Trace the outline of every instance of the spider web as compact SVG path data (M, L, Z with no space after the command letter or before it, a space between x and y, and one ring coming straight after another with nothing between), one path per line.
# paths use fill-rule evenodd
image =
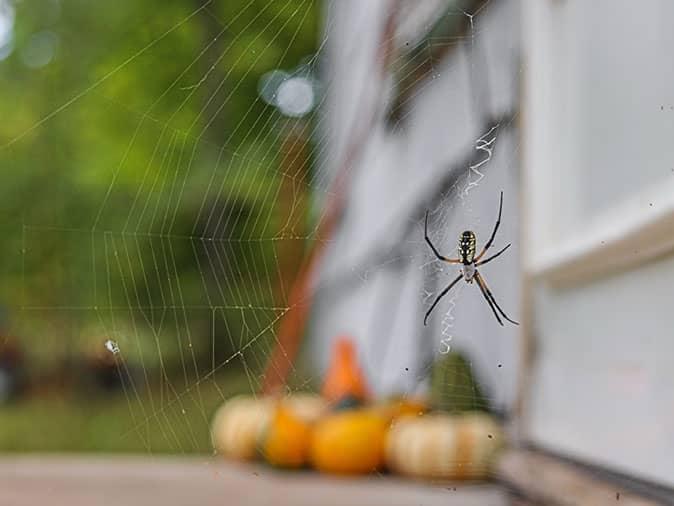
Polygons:
M266 2L248 0L227 13L210 0L190 10L170 8L121 57L109 59L66 88L75 92L48 98L47 111L26 122L17 122L3 137L0 155L8 163L29 163L47 135L60 135L68 125L88 124L69 151L56 157L57 168L91 165L92 170L73 171L74 184L61 183L64 173L37 169L33 177L45 177L62 194L33 210L27 205L8 227L17 231L18 261L8 266L20 293L12 329L15 334L45 336L34 340L38 364L57 356L87 353L99 363L111 354L118 366L128 417L111 448L130 448L138 441L147 452L167 451L184 453L209 450L208 429L214 408L235 392L258 394L262 385L264 367L277 344L278 323L292 308L289 297L292 281L311 242L332 243L333 239L316 235L325 204L334 196L335 167L340 157L323 111L333 82L325 80L322 65L329 57L332 18L317 36L321 11L309 0ZM481 192L496 145L507 120L489 123L454 170L455 176L430 197L434 241L442 251L454 243L458 215L486 238L492 217L472 210L473 194ZM377 275L399 261L421 266L429 283L418 296L428 307L449 271L431 260L415 217L413 231L400 242L409 249L384 248L382 255L370 254L353 269L361 286L375 282ZM459 287L438 310L444 313L432 336L434 358L453 349L466 288ZM297 77L313 84L313 110L300 118L294 111L303 103L291 88L283 105L279 86L270 95L260 83L273 85L280 72L284 84ZM321 380L316 371L293 366L289 391L316 387ZM479 29L473 13L451 8L445 15L470 20L468 32L451 40L473 48ZM413 61L398 53L390 65L398 67L397 82L417 71ZM414 93L420 95L455 64L441 66L432 60L434 77ZM183 48L187 34L209 27L201 43ZM448 42L430 37L417 46L430 52ZM105 134L123 138L123 150L109 150ZM144 22L131 15L125 30L135 31ZM147 65L162 69L160 75L147 77L142 68ZM413 115L414 94L403 101ZM106 123L108 110L118 124ZM422 367L420 377L430 370L430 363ZM251 93L250 86L260 86L259 94ZM475 401L477 393L463 394Z

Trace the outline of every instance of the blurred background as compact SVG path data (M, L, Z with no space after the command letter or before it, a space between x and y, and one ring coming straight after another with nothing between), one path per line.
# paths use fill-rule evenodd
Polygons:
M310 114L319 92L315 80L321 7L311 2L242 2L97 5L56 1L52 2L3 2L0 10L2 46L2 163L5 176L3 205L3 249L2 315L3 415L0 448L16 451L132 451L209 452L208 420L222 396L235 391L254 392L283 307L283 284L293 276L307 241L312 182L311 159L317 148L310 146L311 116L301 123L292 116ZM311 102L293 111L292 83L286 85L290 112L285 116L273 97L290 76L310 90ZM150 428L149 413L162 429ZM301 145L289 139L301 134Z
M664 0L642 2L531 0L378 0L368 1L256 0L87 3L61 0L0 0L0 231L0 451L8 455L58 453L213 454L210 426L215 410L232 395L314 392L322 387L339 342L350 340L372 399L420 399L440 412L486 412L497 421L512 445L586 466L646 495L671 498L674 409L674 379L667 361L674 348L666 318L674 273L674 152L667 147L674 131L674 71L668 63L674 36L668 28L674 6ZM521 325L499 325L476 285L461 282L438 304L424 326L424 314L458 271L436 259L423 236L426 213L429 237L444 256L455 257L460 232L473 229L481 248L497 221L501 191L504 209L492 252L513 245L481 271L501 308ZM513 463L497 475L525 490Z

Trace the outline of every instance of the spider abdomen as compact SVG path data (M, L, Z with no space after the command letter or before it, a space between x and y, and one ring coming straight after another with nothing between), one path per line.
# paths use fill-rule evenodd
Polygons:
M473 263L476 251L476 238L473 232L468 230L462 233L459 239L459 250L458 248L459 256L461 261L464 265L468 265Z
M469 283L472 283L476 270L474 262L469 264L463 264L461 267L461 271L463 275L464 280Z

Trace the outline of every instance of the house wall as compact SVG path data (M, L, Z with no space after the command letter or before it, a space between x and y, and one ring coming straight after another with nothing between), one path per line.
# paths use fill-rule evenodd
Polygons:
M374 391L380 395L408 393L424 389L429 363L449 346L465 353L495 408L508 410L515 398L518 364L517 327L498 325L475 285L458 286L453 303L450 296L439 305L426 328L422 320L435 295L457 274L456 265L440 270L423 238L423 218L427 208L431 214L429 233L440 250L454 256L458 234L468 227L476 232L481 245L488 238L496 219L500 189L505 195L502 224L494 247L514 244L503 257L484 268L484 274L503 308L515 318L520 314L519 175L518 97L519 87L519 17L517 1L496 1L473 19L473 27L441 61L433 62L434 74L420 86L409 102L405 120L396 130L386 126L385 114L393 95L395 82L390 74L380 80L377 71L377 45L394 2L343 0L329 3L326 26L329 48L325 64L328 93L324 125L329 145L324 163L333 173L339 170L339 158L349 144L349 135L374 116L372 127L368 128L361 156L351 165L346 210L320 271L311 327L312 354L319 373L325 370L332 341L341 334L348 334L358 341L361 358ZM489 155L476 149L477 141L492 129L494 118L505 118L484 140L496 137L489 161L478 168L484 179L468 167ZM465 13L456 10L445 15L466 17ZM397 44L405 48L405 38L398 35Z
M674 35L668 25L674 14L674 4L666 0L640 2L535 0L491 1L473 18L473 27L443 59L433 62L433 75L411 98L405 123L396 131L386 127L383 114L393 94L393 79L374 76L377 40L393 3L382 0L363 3L349 0L330 3L330 56L326 66L329 83L326 127L331 149L324 162L334 174L354 126L375 117L366 134L363 153L352 165L346 212L322 266L311 332L316 369L324 370L332 341L343 332L356 337L369 379L378 393L409 393L421 387L430 358L438 358L446 343L466 354L495 408L513 409L520 367L530 371L520 425L525 440L555 452L666 485L674 486L674 468L670 465L674 444L674 371L669 365L673 341L667 318L674 276L674 151L668 148L674 132L674 67L670 64ZM433 298L455 272L439 268L423 239L423 215L427 208L431 214L431 236L442 251L452 252L459 232L472 227L483 240L491 231L500 189L505 191L504 218L496 243L515 242L510 251L483 271L505 311L524 320L530 364L519 363L520 337L517 327L498 327L475 286L458 285L455 298L443 301L426 328L421 321ZM476 142L501 118L491 159L479 169L485 175L478 185L468 166L476 161ZM521 306L521 279L525 279L530 306Z
M674 152L670 147L674 132L674 67L670 64L674 35L668 25L674 14L673 2L653 0L639 2L526 0L523 4L523 137L526 234L531 242L525 256L525 271L532 277L535 306L533 323L534 359L526 412L527 438L540 446L635 476L674 486L674 431L674 371L669 363L674 354L671 326L668 319L674 286Z

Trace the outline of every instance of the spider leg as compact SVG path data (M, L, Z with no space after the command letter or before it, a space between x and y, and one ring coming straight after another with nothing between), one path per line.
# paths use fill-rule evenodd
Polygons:
M512 244L509 244L503 248L499 251L493 255L484 260L477 262L476 261L476 266L484 265L485 264L494 259L500 255L508 249L511 245Z
M499 324L502 326L504 325L492 302L492 301L488 294L484 285L479 277L477 277L477 273L475 273L475 277L477 281L478 286L480 289L484 297L491 309Z
M489 289L486 283L480 273L476 271L475 273L475 277L482 291L485 296L493 304L492 311L495 307L506 320L516 325L519 325L519 323L509 318L505 313L500 307L496 301L492 293ZM503 324L497 315L497 319L502 326Z
M428 211L426 211L425 220L425 239L435 255L438 259L450 263L460 263L460 259L452 259L442 256L435 247L431 241L428 235L427 224L428 226Z
M426 325L428 317L432 311L438 303L442 297L444 297L449 291L463 276L463 274L459 274L437 297L425 315L424 320L424 326Z
M492 233L490 238L483 248L479 255L475 259L476 262L480 260L481 258L491 246L494 240L495 236L500 224L502 212L503 196L503 191L501 191L500 196L500 200L498 217L496 222Z

